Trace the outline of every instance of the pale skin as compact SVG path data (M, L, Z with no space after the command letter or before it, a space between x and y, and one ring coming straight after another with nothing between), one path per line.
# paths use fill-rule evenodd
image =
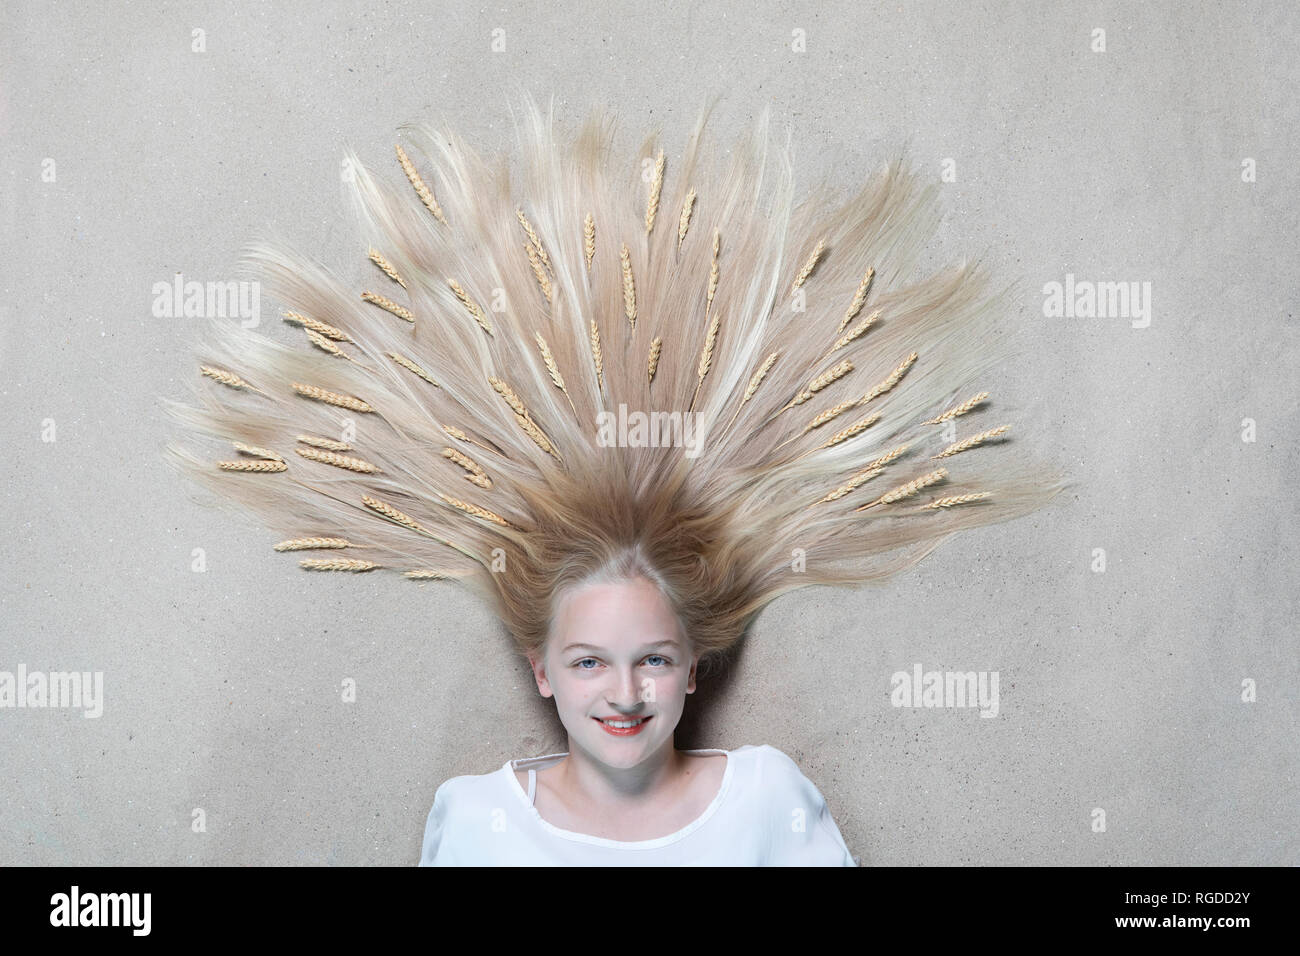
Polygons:
M585 585L565 593L557 603L553 626L542 655L530 659L540 694L556 699L558 714L568 733L568 756L538 772L535 805L543 820L562 829L625 842L648 840L674 833L699 817L718 794L728 757L720 754L688 755L675 749L673 736L684 707L685 695L695 691L698 655L692 655L671 607L654 583L643 577L625 581ZM611 735L594 717L650 718L635 736ZM516 771L522 788L527 789L527 771Z

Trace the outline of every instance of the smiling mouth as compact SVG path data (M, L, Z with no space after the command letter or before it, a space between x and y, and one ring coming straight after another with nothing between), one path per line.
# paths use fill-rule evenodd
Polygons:
M603 728L612 733L619 734L635 733L652 719L653 715L643 717L624 719L604 719L596 717L591 718L602 724Z

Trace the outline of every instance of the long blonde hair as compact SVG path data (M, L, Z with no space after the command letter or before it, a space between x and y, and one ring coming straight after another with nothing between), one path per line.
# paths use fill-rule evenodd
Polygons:
M311 570L396 570L416 580L449 577L489 599L524 655L541 650L558 593L592 577L643 574L656 582L673 604L695 648L710 659L733 645L768 601L799 587L876 581L915 563L952 533L1027 514L1068 486L1064 476L1017 451L1002 405L980 388L980 377L1011 356L997 325L1011 290L993 290L986 269L967 263L918 278L915 264L939 220L935 185L894 159L838 202L824 186L796 202L790 147L770 148L766 111L725 161L706 139L706 109L677 161L652 136L635 156L613 156L610 117L595 111L572 140L529 98L520 112L522 174L516 182L506 160L492 166L450 131L414 128L387 177L348 155L360 228L357 249L375 264L363 289L287 247L257 243L247 260L303 336L290 346L228 320L214 322L200 350L193 405L163 401L188 439L222 442L225 461L170 443L167 458L237 507L255 512ZM684 412L696 428L697 447L636 440L611 422ZM637 433L643 439L673 434L662 419Z

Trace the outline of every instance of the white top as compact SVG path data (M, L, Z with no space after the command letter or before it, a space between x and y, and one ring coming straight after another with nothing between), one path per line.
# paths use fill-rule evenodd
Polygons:
M508 761L494 773L451 777L438 788L428 816L419 866L858 866L857 860L850 854L819 790L785 753L769 745L745 745L731 751L714 748L682 751L689 754L725 754L727 759L720 790L701 816L673 834L645 841L617 841L560 828L544 820L534 805L537 770L567 757L567 752ZM514 770L529 770L527 793L521 786Z

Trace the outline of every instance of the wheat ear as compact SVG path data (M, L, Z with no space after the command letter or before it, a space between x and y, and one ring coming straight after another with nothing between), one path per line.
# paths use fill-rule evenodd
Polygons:
M376 465L358 458L343 455L328 451L307 447L299 447L295 449L299 455L308 459L355 472L370 474L378 473L380 469Z
M504 518L488 510L449 496L441 492L437 492L438 496L449 505L469 515L487 520L504 527L513 527Z
M729 428L738 416L744 404L748 402L753 396L778 357L779 352L770 353L752 376L740 402L728 425Z
M471 444L490 452L499 453L499 449L495 449L473 439L465 432L459 428L451 425L443 425L442 430L447 434L456 440Z
M249 445L239 442L233 442L233 447L240 452L258 458L277 461L284 461L283 457L274 451L258 446Z
M353 357L343 352L336 342L307 327L305 332L311 342L322 350L336 357L350 361L360 365Z
M626 244L622 244L620 254L622 273L625 311L626 317L634 331L637 314L635 288L630 260L630 255Z
M885 380L875 386L858 401L858 405L864 405L880 395L892 389L917 359L918 353L914 351L896 368L889 375Z
M330 391L314 386L293 382L290 386L299 394L305 397L328 404L364 413L375 412L374 408L362 400L355 397Z
M420 176L414 165L400 144L397 144L395 148L400 165L421 201L443 225L447 225L447 221L431 190Z
M811 380L803 391L798 394L782 410L801 404L811 399L814 395L849 373L855 368L850 360L845 359L824 373Z
M522 401L509 385L500 378L489 377L489 382L513 410L517 421L524 432L545 452L553 456L558 460L562 460L551 441L534 421Z
M287 311L281 314L284 321L301 325L305 328L336 341L353 342L349 334L335 327L298 312Z
M693 409L694 404L697 399L704 380L711 367L714 348L720 323L720 313L714 313L708 329L697 369L697 385L688 410Z
M921 423L925 425L939 424L968 412L990 395L989 391L981 392L962 403L953 407L936 417Z
M852 301L840 323L837 334L841 333L848 324L856 315L861 308L865 301L875 273L874 267L869 267L866 272L858 288Z
M232 388L245 389L270 397L267 393L249 383L234 373L213 366L199 365L201 372L204 376L210 377L222 384Z
M296 440L302 443L312 446L334 451L348 451L352 450L352 446L347 443L331 439L303 434L296 435Z
M421 366L409 359L399 353L393 352L386 353L394 362L412 372L428 383L437 387L441 387L437 381L433 379L430 373Z
M563 393L570 404L576 416L576 409L559 370L555 359L543 336L539 333L535 333L536 341L548 372L554 385Z
M434 569L414 569L403 572L404 577L415 580L445 580L463 577L463 572Z
M375 305L408 322L414 323L415 319L411 312L402 306L383 296L366 291L361 293L361 298L365 301Z
M589 212L584 221L584 251L587 270L590 272L592 262L595 250L595 224L592 216Z
M229 471L268 473L282 472L287 470L287 463L277 460L238 460L234 461L221 461L217 463L219 468Z
M597 322L593 318L590 323L590 345L599 389L603 390L603 356Z
M940 498L921 506L918 506L916 510L920 511L941 508L946 508L990 497L991 492L981 492Z
M1010 425L1004 425L981 433L959 442L950 445L941 452L930 457L934 459L939 459L949 457L979 445L991 438L996 437L1010 430Z
M835 343L830 351L831 353L847 346L863 335L881 314L880 310L876 310L849 331L843 334Z
M810 275L816 266L825 248L826 241L823 237L817 244L800 271L795 277L788 293L793 296Z
M720 276L718 259L720 250L720 231L715 228L713 240L712 255L710 273L706 295L706 315L710 310L716 292Z
M335 537L305 537L278 542L274 547L277 552L296 550L334 549L343 549L351 546L347 539Z
M853 491L862 484L881 474L884 469L880 467L869 467L854 475L844 484L835 489L816 503L830 502L845 496Z
M517 207L516 212L517 217L529 240L530 245L534 250L536 255L547 271L553 274L549 258L539 238L532 225L525 216L522 210Z
M652 341L650 345L648 357L648 383L652 383L657 369L662 347L662 337L657 336Z
M465 291L456 280L449 277L446 281L453 292L481 328L489 335L494 335L493 330L482 309Z
M442 456L456 463L468 473L464 477L479 486L489 490L493 484L483 468L467 456L452 447L445 447L442 451Z
M548 304L552 303L552 288L550 280L536 250L532 245L525 243L524 247L535 277Z
M943 479L948 473L945 468L939 468L908 483L898 486L874 501L859 507L854 511L861 511L876 506L889 504L900 499L912 496L922 489Z
M652 230L657 213L663 181L666 160L664 150L659 150L654 174L647 203L645 222L645 230L648 234Z
M688 232L694 204L696 197L695 189L691 189L685 198L679 219L678 234L678 239L679 251Z
M391 279L404 288L407 288L406 282L397 272L390 262L380 253L376 250L372 248L368 251L368 258Z
M310 570L362 572L382 567L379 563L369 561L353 559L331 559L320 558L316 559L300 559L300 567Z

